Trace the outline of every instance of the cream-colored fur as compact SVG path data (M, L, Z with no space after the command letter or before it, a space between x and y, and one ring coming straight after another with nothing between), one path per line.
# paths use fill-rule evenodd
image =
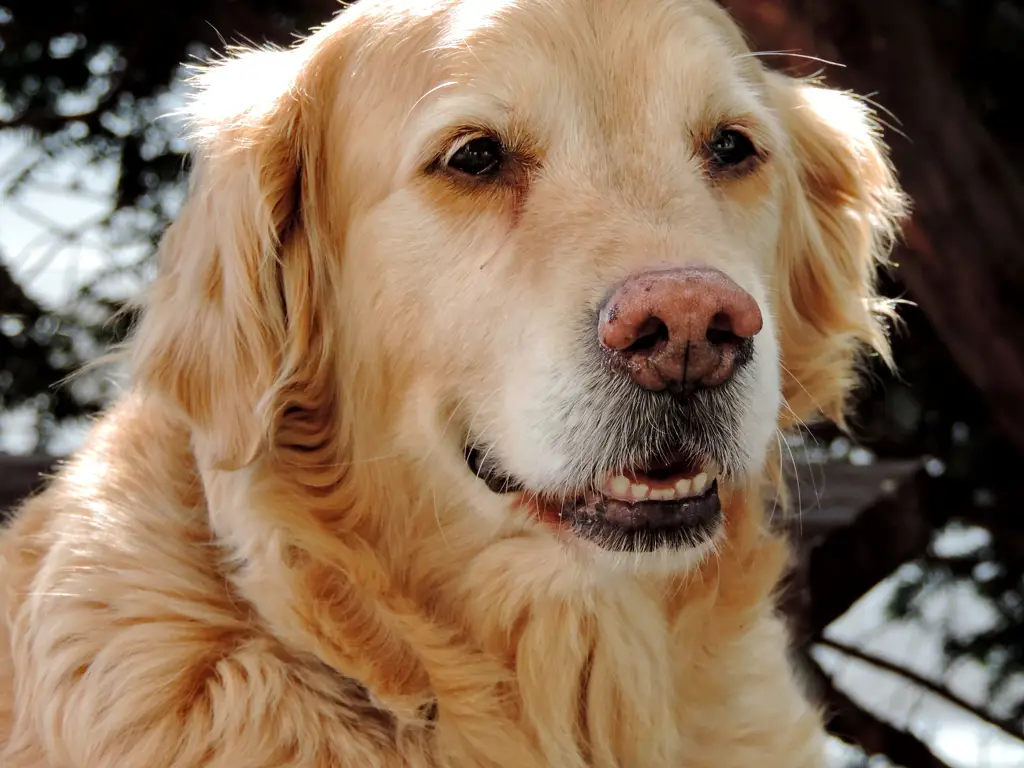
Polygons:
M763 488L773 475L775 430L820 412L839 419L861 347L886 350L872 278L901 210L901 199L865 109L851 97L765 71L720 9L705 0L362 1L289 51L243 51L203 73L191 111L197 160L189 201L162 244L161 269L130 347L135 383L43 493L26 504L0 540L0 764L6 768L76 768L401 766L807 768L823 765L822 721L786 662L786 635L771 598L786 559L785 545L765 530ZM470 474L461 455L467 433L485 437L509 468L535 488L571 487L576 441L595 414L580 406L571 435L552 409L582 400L577 317L627 274L667 264L704 264L723 270L757 299L765 316L740 422L743 457L721 487L726 529L701 561L655 553L616 556L556 535ZM495 130L531 161L525 177L503 188L461 188L428 168L458 130ZM768 151L764 165L742 179L711 181L697 158L709 130L739 119Z

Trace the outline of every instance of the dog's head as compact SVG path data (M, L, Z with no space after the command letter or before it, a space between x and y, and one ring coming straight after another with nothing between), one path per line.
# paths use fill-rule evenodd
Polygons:
M852 385L860 349L886 350L873 279L903 205L872 120L854 97L766 71L721 10L706 0L550 0L394 2L363 1L291 50L242 52L204 72L192 110L197 154L190 199L163 244L162 271L136 339L137 371L144 388L169 395L191 421L209 459L233 466L274 455L311 469L375 467L379 494L398 484L499 527L510 522L564 537L584 549L697 551L716 535L721 515L720 495L762 473L778 429L821 413L837 419Z

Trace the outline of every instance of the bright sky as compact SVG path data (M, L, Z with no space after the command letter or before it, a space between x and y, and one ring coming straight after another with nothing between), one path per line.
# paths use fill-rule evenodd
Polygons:
M56 306L72 294L80 283L107 263L103 242L94 241L84 248L53 248L55 232L80 230L110 210L112 192L116 182L116 167L102 168L85 180L88 186L80 192L70 193L61 189L68 184L72 176L71 168L57 168L45 178L45 185L31 184L13 201L6 197L6 191L18 173L32 161L38 152L27 135L0 131L0 251L16 276L35 298Z

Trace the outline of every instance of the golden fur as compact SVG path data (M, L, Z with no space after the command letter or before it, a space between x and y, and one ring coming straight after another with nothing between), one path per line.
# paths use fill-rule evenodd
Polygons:
M26 504L0 540L3 630L0 634L0 764L6 768L76 768L401 766L807 768L823 764L822 722L787 664L785 632L771 597L786 560L785 545L765 530L763 490L774 466L774 430L821 413L840 419L861 348L887 351L872 277L901 212L901 198L866 110L853 97L765 71L725 15L707 0L362 1L288 51L242 51L201 74L191 114L196 152L189 200L161 246L161 269L130 347L135 382L44 492ZM766 316L763 367L750 417L750 465L721 489L727 524L713 554L696 563L646 565L558 538L471 476L460 443L470 422L498 437L513 462L531 435L544 444L543 419L519 424L564 363L573 313L635 269L697 261L721 268L757 297ZM494 126L545 169L542 180L489 189L463 190L422 170L456 125ZM755 174L712 187L701 173L692 148L718 119L744 118L770 152Z

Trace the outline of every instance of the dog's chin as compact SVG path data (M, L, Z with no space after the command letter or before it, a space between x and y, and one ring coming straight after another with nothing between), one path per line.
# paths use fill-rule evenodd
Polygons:
M534 490L490 462L484 462L480 450L466 451L467 466L496 494L515 494L517 503L535 520L554 529L558 534L586 541L602 550L621 553L686 553L689 559L698 558L711 547L722 525L723 514L719 494L717 471L712 463L681 456L655 465L609 474L592 487L556 494Z

